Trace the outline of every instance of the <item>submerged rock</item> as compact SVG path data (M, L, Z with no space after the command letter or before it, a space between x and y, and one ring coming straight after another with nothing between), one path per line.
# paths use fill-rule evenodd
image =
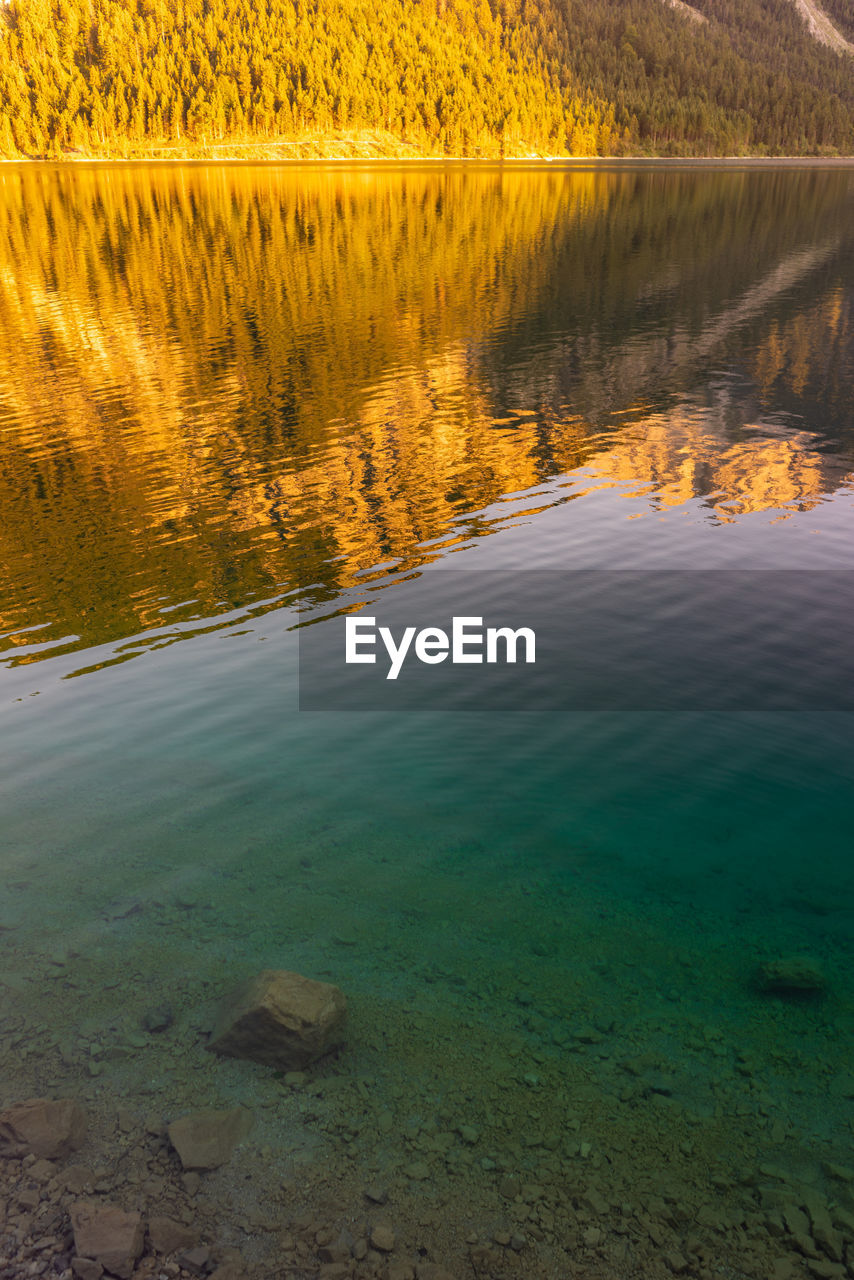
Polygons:
M243 1108L239 1107L229 1110L204 1109L184 1116L169 1125L168 1134L185 1170L206 1170L216 1168L227 1162L238 1143L243 1140L251 1129L253 1121L251 1113Z
M224 1002L213 1030L209 1046L213 1051L228 1056L246 1058L287 1070L300 1070L342 1044L347 1010L345 997L338 987L306 978L293 972L266 970L244 984Z
M86 1133L87 1123L84 1109L73 1099L50 1100L41 1098L23 1101L0 1113L0 1157L18 1157L32 1154L48 1159L62 1158L82 1146Z
M171 1028L174 1019L171 1006L164 1004L152 1008L146 1011L141 1020L141 1024L144 1030L151 1033L158 1033Z
M144 1241L144 1227L141 1214L137 1212L128 1213L113 1205L89 1201L77 1203L71 1207L70 1214L76 1251L83 1257L100 1263L106 1271L123 1280L129 1280L137 1260L142 1253Z
M198 1239L195 1231L183 1223L164 1215L155 1215L150 1218L148 1228L149 1239L152 1247L156 1253L168 1255L183 1250L191 1249L198 1244Z
M93 1259L78 1257L74 1257L71 1262L71 1268L74 1276L79 1280L100 1280L104 1274L104 1270L100 1262Z
M825 991L827 987L827 979L818 961L811 957L801 955L774 959L760 965L757 977L757 984L760 991L766 994L774 994L794 996L816 995Z

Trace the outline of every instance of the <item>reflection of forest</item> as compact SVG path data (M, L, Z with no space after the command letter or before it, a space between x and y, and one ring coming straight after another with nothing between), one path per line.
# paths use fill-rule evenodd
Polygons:
M601 478L637 482L658 506L702 496L721 516L813 502L839 484L852 465L844 432L852 374L852 301L839 279L851 207L846 173L516 172L117 168L60 172L7 169L0 177L0 421L3 425L0 562L16 587L8 626L54 620L59 631L104 640L161 622L162 601L194 598L208 612L305 575L334 584L389 558L417 559L419 546L497 498L584 465Z

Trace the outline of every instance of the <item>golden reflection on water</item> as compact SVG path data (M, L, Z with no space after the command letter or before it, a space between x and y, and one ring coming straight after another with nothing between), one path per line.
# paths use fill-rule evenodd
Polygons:
M700 499L716 519L809 506L847 482L853 461L847 416L852 378L852 313L843 267L850 252L851 181L845 172L525 171L168 166L6 168L0 171L0 573L4 632L49 622L39 641L76 634L81 645L128 636L177 616L206 616L278 592L302 578L342 586L359 570L391 560L416 563L435 552L423 547L497 527L480 512L500 498L577 471L645 495L652 511Z

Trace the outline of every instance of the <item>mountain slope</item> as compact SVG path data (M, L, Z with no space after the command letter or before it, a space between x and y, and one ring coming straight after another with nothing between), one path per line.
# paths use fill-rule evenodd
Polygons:
M838 52L854 54L854 45L848 42L823 10L811 0L795 0L796 6L804 18L808 29L815 39Z
M0 155L25 155L179 153L223 155L267 148L274 154L323 154L348 145L425 155L846 154L854 153L854 62L814 40L791 0L697 0L693 6L650 0L223 0L51 0L12 0L0 13Z

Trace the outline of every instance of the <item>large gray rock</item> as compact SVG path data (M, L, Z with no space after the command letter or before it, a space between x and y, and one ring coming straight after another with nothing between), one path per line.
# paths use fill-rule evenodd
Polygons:
M137 1260L142 1253L144 1242L144 1226L141 1214L136 1212L128 1213L117 1207L106 1203L88 1201L75 1203L71 1208L70 1215L77 1253L83 1257L97 1261L108 1272L122 1280L129 1280Z
M306 978L293 972L266 970L244 984L224 1002L212 1034L209 1047L219 1054L250 1059L281 1069L301 1069L342 1044L347 1008L345 997L338 987Z
M85 1138L87 1123L84 1109L73 1099L52 1100L40 1098L23 1101L0 1113L0 1157L23 1156L31 1154L48 1159L62 1158L81 1146Z
M252 1126L253 1120L251 1113L243 1108L239 1107L229 1110L204 1109L184 1116L169 1125L168 1134L185 1170L206 1170L216 1168L227 1162L236 1146L245 1138Z

